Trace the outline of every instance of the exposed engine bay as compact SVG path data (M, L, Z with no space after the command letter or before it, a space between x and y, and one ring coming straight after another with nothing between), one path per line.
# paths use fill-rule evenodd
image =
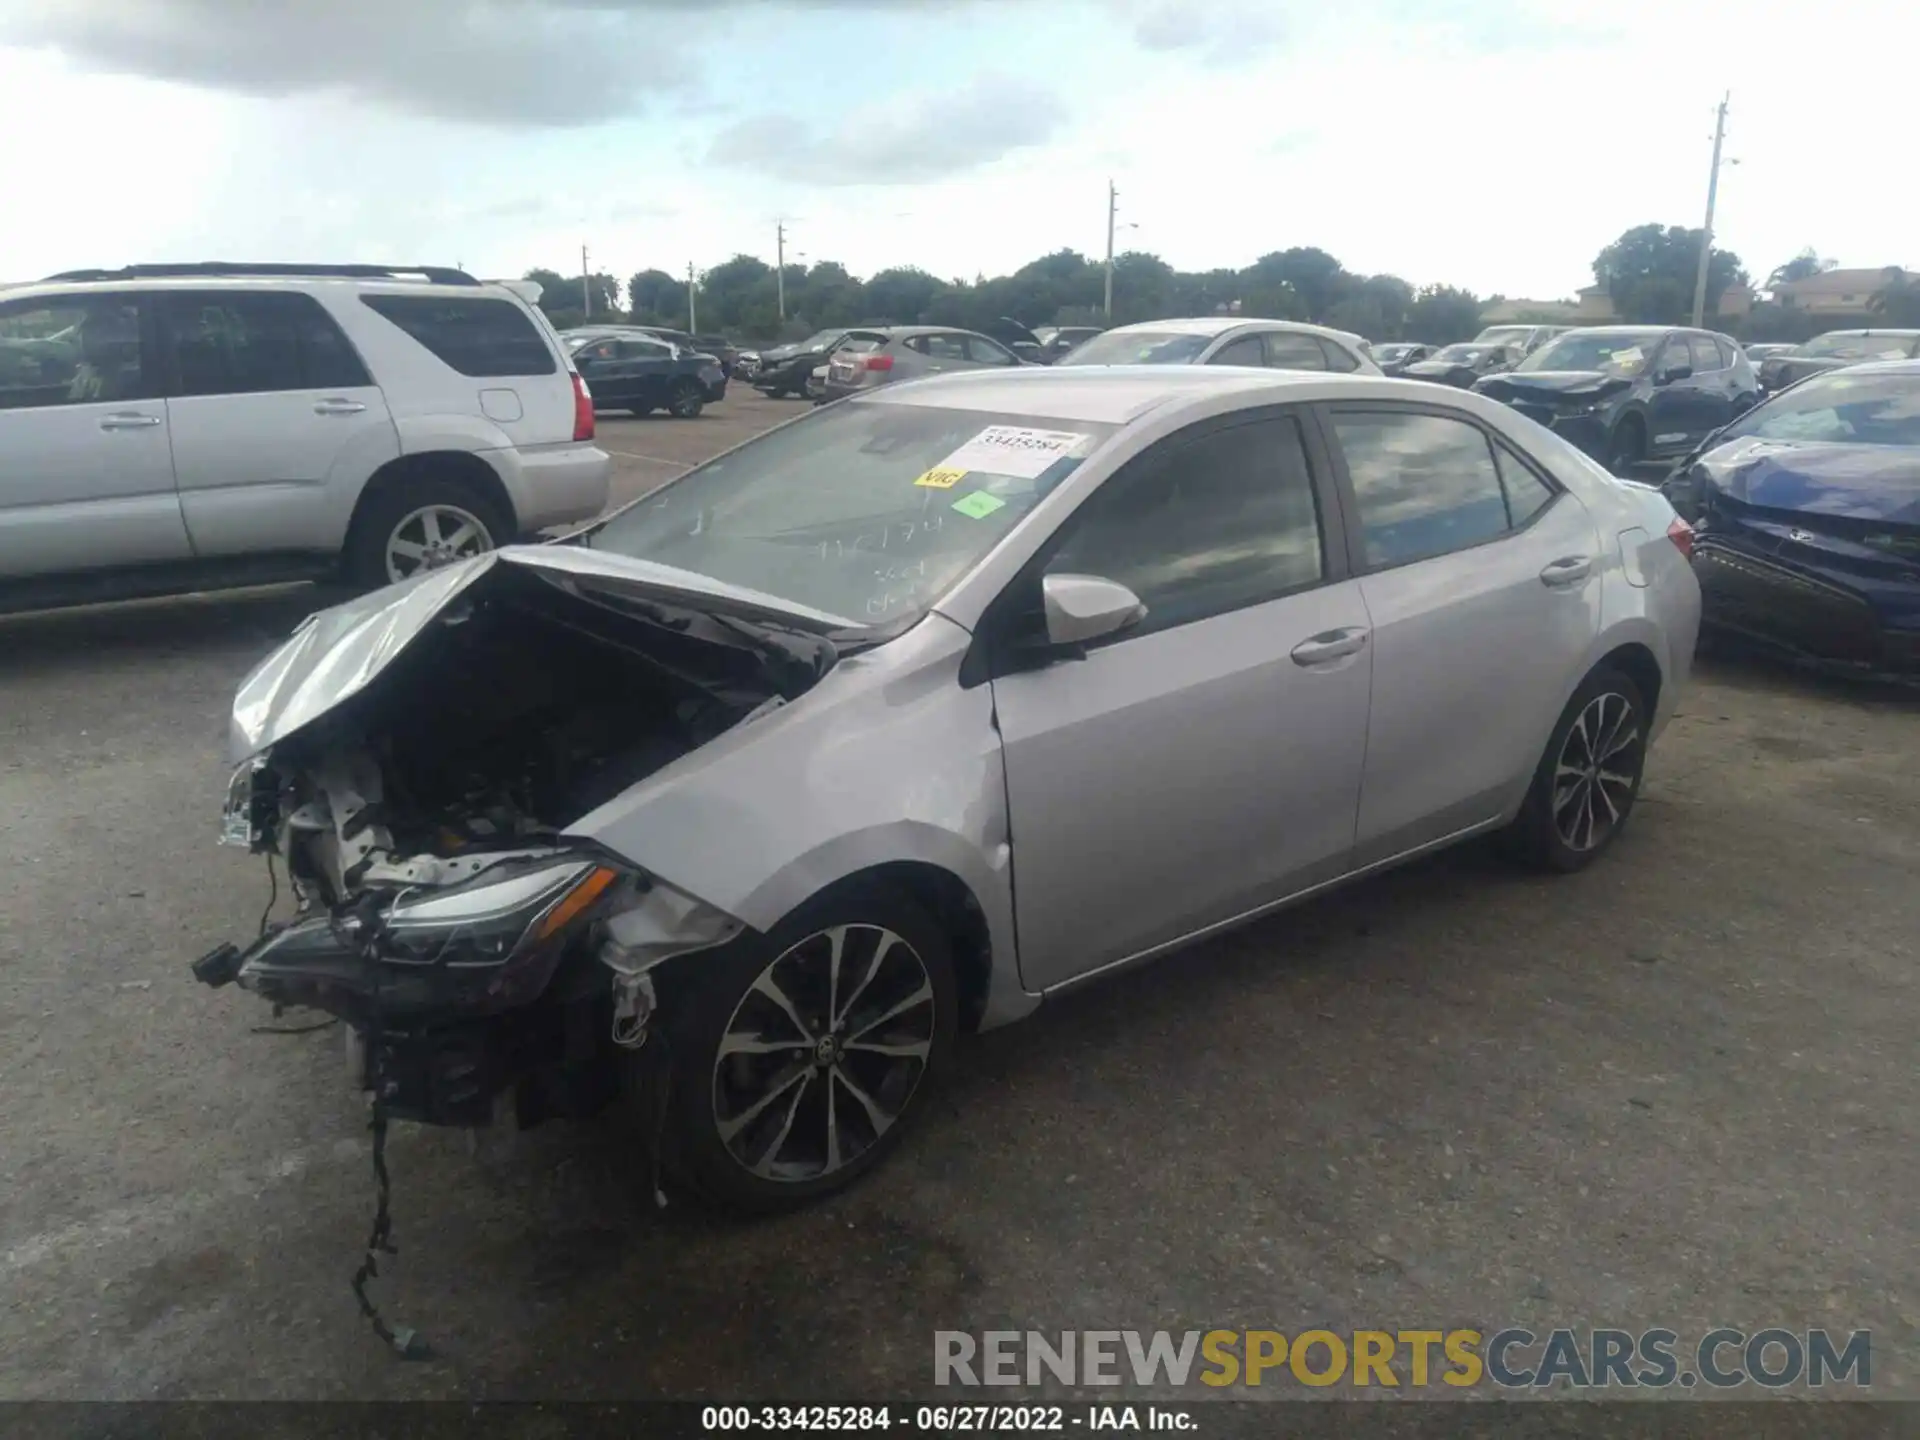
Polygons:
M338 907L368 888L433 887L459 883L498 863L550 845L566 826L729 729L803 694L834 662L833 644L821 637L673 606L533 570L502 566L441 615L362 691L269 751L256 772L252 801L260 842L283 857L302 902Z

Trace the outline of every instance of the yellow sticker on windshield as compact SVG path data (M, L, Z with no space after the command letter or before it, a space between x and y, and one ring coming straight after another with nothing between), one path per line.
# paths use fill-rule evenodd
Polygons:
M923 473L913 482L915 486L945 490L953 488L968 472L963 469L943 468L934 468Z

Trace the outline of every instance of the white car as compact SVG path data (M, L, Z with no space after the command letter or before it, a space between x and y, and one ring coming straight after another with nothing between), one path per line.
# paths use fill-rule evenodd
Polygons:
M1369 354L1368 342L1357 334L1301 322L1218 316L1153 321L1119 327L1095 336L1055 360L1055 365L1072 367L1132 364L1203 364L1370 375L1382 373Z
M203 264L70 272L0 296L0 611L338 575L374 587L600 512L608 499L610 457L595 445L592 396L523 285L488 284L451 269Z

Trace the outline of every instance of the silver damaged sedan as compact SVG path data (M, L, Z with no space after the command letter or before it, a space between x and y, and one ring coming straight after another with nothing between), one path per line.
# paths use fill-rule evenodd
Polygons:
M1387 379L1219 367L1064 368L966 374L900 384L811 413L750 441L566 540L465 559L309 619L238 691L223 839L261 853L291 881L293 914L196 962L199 979L345 1019L359 1082L393 1115L444 1125L516 1124L617 1108L687 1189L735 1209L775 1209L842 1187L884 1158L923 1108L961 1033L1022 1018L1050 994L1464 837L1494 832L1525 861L1574 872L1616 842L1631 815L1646 756L1686 683L1700 614L1687 529L1657 490L1615 479L1546 430L1482 397Z

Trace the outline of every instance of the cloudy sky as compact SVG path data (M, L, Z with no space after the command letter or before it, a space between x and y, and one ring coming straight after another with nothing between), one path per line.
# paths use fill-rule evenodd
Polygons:
M1547 299L1588 284L1595 251L1629 224L1701 222L1715 101L1733 91L1717 233L1759 275L1808 244L1848 265L1920 264L1920 193L1897 172L1895 138L1912 130L1911 87L1874 57L1915 54L1920 14L1910 0L1836 0L1791 12L1688 0L521 0L0 0L0 170L9 204L0 232L0 281L137 260L228 258L459 263L488 275L577 266L580 244L615 275L772 252L775 222L787 219L790 257L838 259L860 274L903 262L950 276L998 273L1055 248L1103 249L1107 177L1119 186L1123 248L1152 250L1183 269L1239 264L1292 244L1321 245L1353 269Z

